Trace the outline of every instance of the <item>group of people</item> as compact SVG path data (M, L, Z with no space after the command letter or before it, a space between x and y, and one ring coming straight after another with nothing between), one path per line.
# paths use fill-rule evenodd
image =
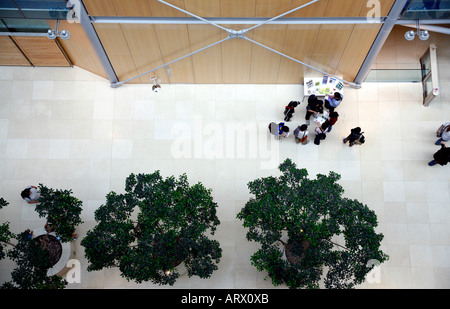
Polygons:
M307 123L298 126L293 132L296 143L306 144L309 143L308 137L309 133L308 128L311 116L317 121L318 125L315 130L314 144L319 145L321 140L325 139L327 134L332 130L333 125L337 122L339 115L335 110L343 100L343 94L336 92L333 94L325 97L324 101L320 100L314 95L310 95L306 108L305 121ZM446 165L450 160L450 149L445 143L450 140L450 122L446 122L440 126L436 133L438 139L435 144L442 147L433 155L433 159L427 165L432 166L437 164ZM289 127L284 123L291 121L296 107L301 103L297 101L292 101L285 107L284 114L284 122L277 124L271 123L268 130L278 138L285 138L289 136L291 132ZM366 141L360 126L352 129L349 135L342 140L345 145L348 141L350 147L354 145L362 144ZM325 107L329 112L324 111Z
M326 139L326 134L330 132L337 121L339 116L338 112L335 110L343 100L343 94L336 92L326 96L324 101L320 100L317 96L311 94L308 98L308 102L306 107L305 124L299 125L293 132L296 143L305 144L309 143L308 137L309 133L308 128L310 124L310 119L312 115L318 124L315 129L314 144L319 145L321 140ZM297 101L292 101L285 107L284 114L285 115L284 122L278 124L272 123L269 126L269 131L278 138L285 138L289 136L291 132L290 128L284 123L291 121L296 107L301 103ZM362 131L360 127L352 128L349 135L342 140L344 144L348 142L350 147L356 144L361 144L365 142L365 139ZM328 110L328 112L324 110L324 108Z

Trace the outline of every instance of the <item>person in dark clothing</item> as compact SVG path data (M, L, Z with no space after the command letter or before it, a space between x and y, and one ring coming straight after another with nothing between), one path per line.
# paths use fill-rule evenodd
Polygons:
M306 113L305 117L306 123L308 126L310 123L310 118L313 114L317 115L318 114L322 114L323 112L323 101L318 99L315 95L310 95L310 97L308 99L308 104L306 108Z
M339 115L337 112L334 111L330 113L328 121L329 123L328 131L329 133L332 129L332 126L337 122Z
M314 140L314 144L319 145L320 145L320 141L325 139L326 138L326 134L328 131L329 123L327 119L323 124L317 127L315 131L316 133L315 139Z
M360 127L356 127L356 128L351 129L351 133L346 137L343 140L344 145L348 140L350 147L357 143L361 144L365 142L365 140L363 134L365 132L361 132L361 128Z
M441 142L441 149L438 150L433 156L433 160L428 163L429 166L433 166L437 164L439 164L443 166L447 164L450 160L450 148L446 147L445 143L443 142Z
M285 116L284 121L285 121L289 122L291 119L295 111L295 108L301 103L297 101L291 101L285 108L284 114Z

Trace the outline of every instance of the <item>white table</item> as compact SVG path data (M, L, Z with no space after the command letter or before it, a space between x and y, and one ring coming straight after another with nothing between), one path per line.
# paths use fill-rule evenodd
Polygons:
M304 94L303 98L308 97L313 94L319 97L322 97L330 94L334 94L336 92L343 93L344 84L340 81L332 77L325 76L322 78L310 78L304 77Z

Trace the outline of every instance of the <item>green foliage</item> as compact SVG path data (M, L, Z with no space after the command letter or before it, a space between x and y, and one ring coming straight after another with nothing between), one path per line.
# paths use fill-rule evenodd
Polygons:
M11 232L10 231L9 226L9 222L5 222L0 225L0 260L4 259L6 256L6 247L9 242L10 242L11 238L13 238L16 236ZM7 201L2 198L0 198L0 209L1 209L9 204Z
M17 245L11 250L7 252L8 257L12 260L16 262L17 266L11 274L12 280L3 284L0 288L5 289L63 289L68 283L61 277L55 275L53 276L47 276L47 271L52 265L47 251L43 249L41 245L28 237L30 235L26 232L17 235Z
M60 238L62 242L72 241L73 237L72 234L74 233L76 226L77 226L83 223L80 216L82 209L82 202L71 195L73 191L69 190L57 190L50 188L48 188L41 184L39 184L39 190L40 194L39 201L35 209L38 213L40 217L46 217L49 223L51 223L55 232Z
M237 216L248 230L246 240L260 242L260 248L251 258L252 264L260 271L265 270L275 286L285 284L291 288L318 288L322 275L324 275L325 288L351 288L363 282L367 274L374 266L367 263L371 260L377 260L381 263L387 260L388 256L379 249L383 236L374 232L378 222L375 213L358 201L341 197L344 191L337 182L340 178L339 174L331 171L328 176L319 174L316 179L308 179L307 169L298 169L289 158L278 167L283 174L278 178L270 177L256 179L248 184L250 192L254 197L249 200ZM283 251L290 254L291 260L283 258ZM288 241L282 241L284 234ZM323 274L324 268L329 271Z
M125 278L138 282L149 281L162 285L173 285L179 276L175 268L179 263L184 262L190 277L194 275L208 279L216 268L222 254L218 241L206 238L205 232L213 235L220 222L216 214L217 205L213 200L210 189L206 189L200 182L190 187L186 175L181 175L178 180L173 177L163 179L158 170L152 174L132 174L126 179L124 195L111 192L106 196L106 203L96 210L95 217L97 224L81 242L85 249L85 255L90 263L87 268L88 272L110 267L118 267Z

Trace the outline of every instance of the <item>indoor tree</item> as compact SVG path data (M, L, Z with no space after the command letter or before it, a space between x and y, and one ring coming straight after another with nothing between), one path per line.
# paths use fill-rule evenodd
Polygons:
M285 284L290 288L319 288L319 283L323 281L326 288L351 288L363 282L367 274L373 269L375 260L381 263L387 260L388 256L380 250L380 244L384 236L374 231L378 224L375 212L356 200L342 197L344 190L337 182L341 176L332 171L327 175L318 174L316 179L309 179L307 169L298 169L290 159L286 159L278 168L283 173L278 177L265 177L248 182L250 193L254 195L237 215L238 219L243 220L243 226L249 229L246 235L247 240L259 242L260 247L251 257L251 263L260 271L266 271L275 286Z
M11 280L0 285L0 289L62 289L67 285L67 281L58 275L48 276L47 272L53 265L48 251L42 243L31 237L31 232L27 230L17 235L11 232L9 228L9 222L4 222L0 227L0 260L7 257L16 263L16 267L11 274ZM0 209L8 205L8 202L0 197ZM15 244L11 241L14 239L17 241Z
M119 267L122 276L129 280L134 280L139 283L149 281L162 285L173 285L179 276L177 266L184 262L189 277L195 275L201 278L209 278L216 269L222 254L218 241L209 239L206 233L213 235L220 222L216 214L217 205L213 200L210 189L206 188L200 183L190 186L185 173L177 179L173 176L163 179L158 170L151 174L131 174L125 181L125 193L121 194L111 192L106 195L106 203L98 208L95 213L96 226L83 238L81 243L85 248L85 257L89 260L88 271L94 271L109 267Z
M45 227L48 232L54 232L60 238L61 242L65 242L73 240L74 236L75 228L83 222L81 218L82 205L82 201L73 196L71 190L52 189L47 187L40 183L38 189L40 194L39 199L39 203L35 204L35 209L40 217L46 217L47 221Z

